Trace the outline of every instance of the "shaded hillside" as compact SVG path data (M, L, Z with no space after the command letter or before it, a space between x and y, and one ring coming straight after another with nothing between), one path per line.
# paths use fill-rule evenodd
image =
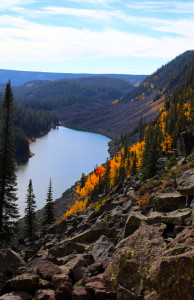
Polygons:
M146 78L139 87L135 88L123 97L121 97L121 101L113 105L96 105L94 104L89 107L84 104L78 104L56 111L60 119L64 120L64 125L74 127L92 130L103 134L111 138L119 137L123 133L131 131L138 123L142 115L144 118L145 116L146 122L155 118L158 114L160 109L164 103L165 100L171 95L174 88L184 83L194 60L194 51L187 51L166 65L161 68L152 75Z
M16 101L20 103L27 108L39 109L46 110L51 110L73 104L79 102L86 102L90 104L90 102L97 102L112 101L116 98L122 96L123 93L132 89L132 85L127 81L122 79L101 77L87 77L85 78L75 79L71 79L52 81L37 81L29 82L19 87L13 89Z
M10 79L12 83L13 86L18 86L30 81L39 80L51 80L66 79L70 79L86 77L103 76L107 77L118 78L129 81L130 83L134 85L138 83L138 82L142 82L146 76L147 75L139 75L117 74L99 74L69 73L57 73L41 72L19 71L10 70L6 70L0 69L0 83L5 83Z
M164 95L166 96L170 95L173 89L178 85L183 84L188 74L192 64L194 60L194 50L190 50L180 55L167 64L160 68L150 76L147 76L146 78L137 88L123 96L122 101L125 102L145 99L148 95L152 95L155 101L160 98Z

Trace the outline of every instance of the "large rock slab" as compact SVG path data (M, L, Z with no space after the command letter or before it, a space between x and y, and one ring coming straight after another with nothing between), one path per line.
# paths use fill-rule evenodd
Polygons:
M130 236L122 241L118 244L117 249L113 257L111 262L107 268L105 272L105 278L112 287L118 291L120 286L128 290L133 292L136 296L141 294L145 288L149 286L147 277L148 277L150 268L153 263L157 258L165 249L166 245L162 237L162 232L160 228L144 224Z
M112 256L114 252L114 245L109 241L107 237L103 236L101 236L95 243L93 246L92 253L93 256L95 261L100 262L104 265L103 266L107 265L107 264Z
M194 168L191 168L191 169L184 171L182 174L178 175L176 179L177 183L177 190L183 195L187 195L194 196Z
M35 300L55 300L54 294L54 290L50 289L43 289L45 290L40 289L38 291L37 289L35 296Z
M177 225L181 226L186 224L184 223L186 219L191 217L192 213L192 211L190 208L186 208L184 209L180 209L170 212L167 213L151 212L147 218L146 223L148 223L150 225L161 223Z
M125 225L123 237L125 238L131 235L132 234L141 226L142 222L146 221L147 219L147 217L143 215L139 212L131 212L128 217Z
M15 273L18 268L26 265L24 261L19 254L14 251L10 249L7 249L6 252L0 252L0 272L3 273L10 275Z
M84 253L86 249L86 245L73 242L69 240L63 240L65 241L61 241L58 245L51 248L47 251L55 257L60 258L58 257L63 257L76 252L77 253Z
M92 243L99 239L101 235L104 235L108 237L112 235L113 234L111 229L105 228L99 228L95 229L91 229L87 230L82 233L71 238L71 242L82 243Z
M61 269L56 265L52 263L53 262L47 260L43 260L38 263L38 272L43 279L51 279L53 275L60 273L61 273Z
M8 283L9 283L10 288L11 288L15 290L24 291L32 291L37 289L38 287L39 281L39 277L37 275L31 274L22 274L24 275L20 275L13 277L15 278L10 279Z
M83 287L77 287L77 288L73 290L72 299L73 300L93 300L93 296L87 292L85 288Z
M94 295L94 299L98 300L102 299L106 299L108 298L117 300L116 299L116 293L110 290L103 277L103 274L101 274L94 277L89 278L86 282L85 287L86 291Z
M162 299L173 299L180 300L184 299L191 300L193 299L194 291L194 228L188 228L176 236L173 242L169 244L166 250L163 254L159 255L157 259L150 269L149 275L153 288L161 295Z
M32 295L28 293L23 291L24 292L15 292L4 294L4 295L0 297L0 300L30 300L32 299Z
M170 212L178 209L185 208L186 204L186 198L179 193L180 192L174 191L176 192L166 193L159 193L155 195L153 202L154 207L156 211L163 212Z

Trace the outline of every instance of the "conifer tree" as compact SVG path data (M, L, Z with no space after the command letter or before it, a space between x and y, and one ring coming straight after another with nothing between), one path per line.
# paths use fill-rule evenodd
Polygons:
M0 133L0 234L4 232L4 236L9 237L13 232L13 226L16 220L19 216L18 212L16 190L17 190L16 175L15 176L14 143L13 126L14 110L13 97L10 80L6 86L5 94L4 99L2 103L2 107ZM1 234L1 238L3 235Z
M52 191L52 183L51 179L50 179L48 191L47 195L46 204L44 208L44 216L43 220L42 225L51 224L55 221L54 209L54 205Z
M158 127L154 128L153 124L149 125L149 126L145 136L145 150L143 154L142 173L142 179L144 180L152 177L156 174L157 168L157 161L159 157L159 146L158 144L159 140L158 131Z
M136 174L137 172L137 156L135 151L134 153L132 162L131 173L132 176Z
M87 180L87 177L83 172L81 177L80 184L80 188L83 188L84 187Z
M110 160L107 159L105 166L105 170L103 178L104 188L105 193L110 187L110 168L111 170L110 164Z
M24 233L26 237L30 238L31 241L36 231L36 221L37 223L36 216L36 211L35 213L36 205L35 196L33 191L32 180L30 179L27 192L26 201L27 205L25 209L25 218L24 216L25 226Z

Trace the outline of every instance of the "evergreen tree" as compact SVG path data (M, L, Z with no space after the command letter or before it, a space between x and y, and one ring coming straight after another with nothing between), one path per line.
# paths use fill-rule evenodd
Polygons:
M10 237L12 233L13 227L17 218L19 217L17 205L16 187L17 185L16 180L15 169L14 150L15 152L14 146L13 123L14 113L13 95L12 93L10 80L6 86L5 95L2 104L0 134L0 233L7 232L6 237Z
M152 177L156 174L157 168L157 161L159 157L159 146L158 144L159 140L158 131L158 127L154 128L155 127L151 124L146 132L145 139L145 150L143 154L142 173L142 179L144 180Z
M43 220L42 225L51 224L55 221L54 209L54 205L52 191L52 183L51 179L50 179L48 191L47 196L46 202L47 202L44 208L44 216Z
M36 230L36 221L37 223L36 216L36 211L35 213L36 205L35 196L33 192L32 180L30 179L27 192L27 197L26 201L27 205L25 209L25 215L24 219L25 223L25 228L24 233L26 237L30 238L30 240L32 240Z
M132 160L133 158L132 162L131 173L132 176L136 174L137 172L137 156L135 151Z
M106 192L110 187L110 172L111 168L110 164L110 160L107 159L105 166L105 170L103 178L104 191L106 194Z
M83 172L81 177L80 184L80 188L83 188L84 187L87 180L87 177Z

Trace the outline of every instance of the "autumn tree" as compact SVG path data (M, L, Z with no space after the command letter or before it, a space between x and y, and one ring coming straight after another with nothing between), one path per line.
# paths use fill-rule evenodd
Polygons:
M51 224L55 221L54 206L53 197L52 186L52 182L50 178L50 180L48 190L46 201L46 204L44 208L44 215L42 225Z
M32 241L36 231L36 224L37 222L35 208L36 210L36 205L35 196L33 191L32 180L30 179L28 187L26 199L26 203L27 205L25 209L25 213L24 222L25 222L24 235L29 238Z
M14 144L13 124L14 114L14 110L13 97L10 80L6 86L4 99L2 103L1 119L0 130L0 229L1 237L4 236L9 237L13 232L14 225L16 220L19 216L18 212L16 190L17 183L16 182L15 168L14 151L15 153Z

